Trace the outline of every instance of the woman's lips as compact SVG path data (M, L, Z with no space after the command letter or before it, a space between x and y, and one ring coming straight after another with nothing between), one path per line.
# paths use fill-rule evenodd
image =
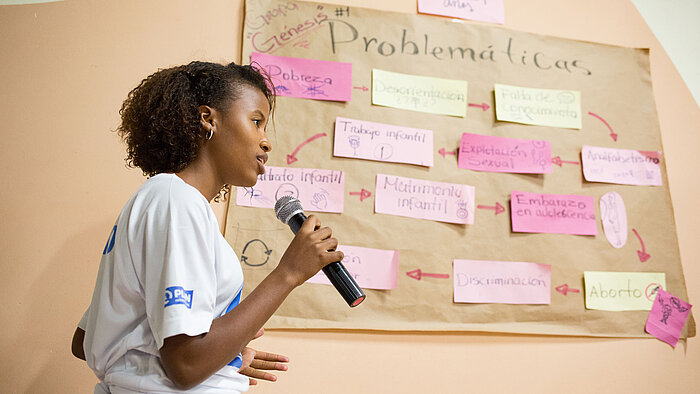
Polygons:
M268 155L265 153L266 154L259 155L257 156L257 160L260 174L264 174L265 172L265 164L268 159Z

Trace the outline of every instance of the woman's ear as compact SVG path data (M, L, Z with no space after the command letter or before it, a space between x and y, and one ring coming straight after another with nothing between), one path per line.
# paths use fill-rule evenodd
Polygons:
M201 126L206 130L211 130L214 126L214 119L216 110L206 105L200 105L198 108L199 112L199 116Z

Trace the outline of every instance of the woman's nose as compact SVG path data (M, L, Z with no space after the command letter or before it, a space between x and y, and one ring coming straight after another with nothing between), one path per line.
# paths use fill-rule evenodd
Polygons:
M269 152L272 150L272 146L268 138L266 136L265 138L261 140L260 145L261 149L265 152Z

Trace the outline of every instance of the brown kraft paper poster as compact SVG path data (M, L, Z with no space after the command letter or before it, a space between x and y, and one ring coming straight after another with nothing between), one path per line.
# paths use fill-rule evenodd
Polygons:
M480 172L458 168L455 152L464 133L551 141L552 158L581 163L581 146L663 151L651 83L648 50L618 47L533 34L467 22L459 23L438 17L384 12L352 7L315 3L248 0L246 6L242 60L247 63L252 52L291 57L352 63L352 98L348 103L278 96L274 126L267 129L274 148L267 166L328 169L345 172L344 213L316 213L324 224L332 227L341 244L400 251L398 285L394 290L365 290L368 299L358 307L350 309L331 286L306 283L295 290L266 325L270 328L354 329L410 331L479 331L540 334L624 337L650 337L644 331L648 311L611 312L585 309L583 271L662 272L666 274L666 290L687 301L665 166L662 159L663 186L635 186L586 182L580 165L564 163L545 175ZM551 265L551 305L453 303L452 263L454 259L531 262ZM474 224L457 224L374 213L375 181L377 173L475 186L475 205L502 205L506 211L495 215L494 210L475 209ZM434 163L433 167L333 157L334 125L336 116L434 131ZM249 292L276 266L293 233L275 218L273 210L238 206L235 189L230 199L225 236L240 257L246 280L245 291ZM372 105L372 69L468 81L468 107L464 118ZM594 236L511 232L510 193L515 190L533 193L586 195L595 198L598 234ZM528 125L496 121L493 84L581 91L581 130ZM611 190L619 193L625 202L629 229L627 244L617 250L606 241L601 222L600 197ZM406 274L418 269L428 273L449 274L449 279L425 278L418 280ZM640 235L651 258L641 263L637 252L641 247L631 228ZM681 337L695 336L695 323L691 314ZM559 292L554 289L564 284L581 292ZM327 134L299 148L300 144L321 133ZM287 156L296 151L297 161L287 164ZM373 194L367 198L357 195L364 189Z

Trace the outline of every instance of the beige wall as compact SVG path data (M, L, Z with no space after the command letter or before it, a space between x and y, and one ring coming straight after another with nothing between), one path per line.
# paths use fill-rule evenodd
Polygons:
M124 168L124 148L112 131L118 124L118 110L127 93L140 79L159 68L199 59L218 61L239 60L243 6L240 1L224 0L93 1L69 0L41 5L0 6L0 121L2 125L0 187L0 295L3 338L0 347L0 392L59 393L91 392L95 379L86 365L69 355L70 338L92 292L100 255L112 224L125 201L143 180L139 171ZM252 392L316 393L495 392L700 392L700 343L695 337L675 350L654 339L600 339L484 334L419 334L271 331L255 342L256 347L289 355L293 363L275 384L264 383ZM506 0L506 27L540 33L626 46L651 47L652 72L682 258L691 303L700 297L700 245L696 231L700 213L697 202L700 186L696 151L700 148L700 112L672 64L631 3L625 0ZM415 1L334 0L339 3L415 13ZM688 50L698 45L689 39ZM223 218L223 206L216 209Z

